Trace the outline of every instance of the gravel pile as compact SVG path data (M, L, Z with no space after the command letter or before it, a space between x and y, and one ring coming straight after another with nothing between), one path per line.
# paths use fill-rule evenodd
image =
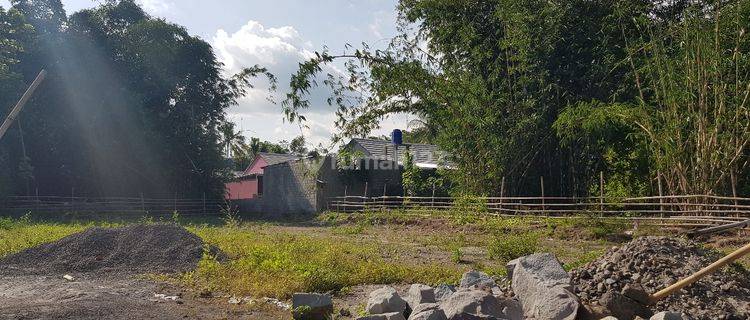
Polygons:
M152 225L134 225L118 228L91 228L79 233L68 236L58 241L31 248L0 260L0 270L37 274L116 272L137 273L165 273L184 272L194 269L204 253L204 244L201 238L181 227L173 224L154 224ZM212 254L221 254L217 249L211 248Z
M686 240L658 237L641 237L619 248L614 248L597 260L571 272L572 281L576 288L576 294L586 303L596 305L603 294L609 291L621 291L625 285L630 283L639 284L650 294L658 291L718 260L721 256ZM684 313L693 319L750 319L750 277L747 272L731 267L725 268L674 294L652 307L652 311L671 311Z

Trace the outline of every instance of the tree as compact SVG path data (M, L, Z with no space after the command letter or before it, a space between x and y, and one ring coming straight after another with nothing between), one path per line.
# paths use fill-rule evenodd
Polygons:
M219 198L224 192L224 181L229 175L224 159L220 127L226 123L226 110L253 85L249 81L258 75L266 76L275 88L275 78L262 67L249 67L233 77L223 77L222 68L208 43L189 34L183 27L150 17L133 0L109 1L97 7L66 16L58 0L18 0L13 2L15 10L26 16L37 32L18 59L17 70L27 80L44 66L51 74L21 115L28 152L36 183L42 194L70 194L72 189L78 194L92 196L131 196L143 193L147 196L170 196L201 197L203 193ZM20 163L20 156L12 154L8 157L11 164ZM6 154L17 148L13 145L0 147Z

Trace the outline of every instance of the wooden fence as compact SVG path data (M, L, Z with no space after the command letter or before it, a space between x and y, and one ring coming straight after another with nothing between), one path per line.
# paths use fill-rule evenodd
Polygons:
M443 211L465 211L497 216L540 216L554 218L559 218L582 214L605 217L647 221L667 221L670 225L693 226L708 226L726 224L750 219L750 198L728 197L705 195L681 195L677 196L658 196L625 198L585 197L466 197L459 198L445 197L412 197L390 196L372 197L350 196L329 198L328 209L343 212L353 212L369 210L406 210L413 213Z
M17 212L56 213L70 212L87 213L148 214L162 215L177 212L181 215L199 215L218 214L226 205L225 200L209 199L182 199L174 198L170 199L164 198L159 199L136 197L138 198L118 197L95 198L48 196L14 196L0 200L0 211Z

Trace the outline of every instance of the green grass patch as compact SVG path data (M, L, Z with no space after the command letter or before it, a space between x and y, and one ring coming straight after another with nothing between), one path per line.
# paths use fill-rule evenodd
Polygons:
M517 258L535 253L538 249L540 235L535 232L526 232L528 233L514 234L497 234L494 239L490 241L487 247L487 251L490 258L499 260L503 262L507 262Z
M293 292L319 292L336 291L359 284L382 284L399 282L436 284L445 282L456 283L462 271L442 266L428 266L411 264L407 261L384 261L381 246L342 238L320 237L282 232L265 232L262 228L254 226L244 226L229 233L224 228L206 227L192 228L194 232L210 243L216 245L230 256L231 260L225 263L220 263L210 257L203 258L197 270L184 275L181 281L202 291L219 291L239 295L262 297L288 298Z
M88 225L76 223L72 224L44 223L39 223L31 222L27 217L19 219L5 218L0 218L0 257L15 253L31 247L46 243L55 241L74 233L84 230Z

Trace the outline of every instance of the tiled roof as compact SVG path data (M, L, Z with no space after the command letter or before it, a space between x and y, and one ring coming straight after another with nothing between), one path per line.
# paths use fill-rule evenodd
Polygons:
M407 151L414 157L414 162L418 167L427 168L436 168L439 166L450 166L445 157L447 154L441 151L436 145L424 144L411 144L405 143L398 146L398 160L399 164L403 164L404 156ZM396 147L391 141L371 139L354 138L351 143L355 143L362 147L365 151L365 157L377 159L390 160L394 160L394 148Z
M291 161L295 161L301 158L297 156L292 154L285 154L267 153L259 152L258 156L263 158L269 166Z

